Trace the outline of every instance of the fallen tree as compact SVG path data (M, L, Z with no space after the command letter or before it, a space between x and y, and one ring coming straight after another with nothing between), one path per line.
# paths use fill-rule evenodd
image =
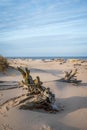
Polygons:
M73 72L72 70L68 72L65 72L65 74L64 78L60 79L59 81L65 82L79 84L77 83L83 82L81 80L77 80L77 76L76 76L78 72L78 70L76 68Z
M27 69L29 68L25 68L25 70L23 70L23 69L19 67L17 68L18 70L22 75L24 80L23 79L20 83L20 87L21 85L24 89L26 85L26 89L28 90L27 97L22 101L20 102L24 102L25 99L26 101L26 103L22 104L20 107L20 109L38 109L36 108L41 109L43 109L50 112L57 112L61 110L63 110L63 106L59 105L57 106L55 103L55 96L50 90L50 88L47 88L41 85L44 83L40 81L40 77L39 76L35 77L37 78L33 80L32 76L30 74L30 70ZM31 102L29 101L28 96L29 98L31 94L32 95Z

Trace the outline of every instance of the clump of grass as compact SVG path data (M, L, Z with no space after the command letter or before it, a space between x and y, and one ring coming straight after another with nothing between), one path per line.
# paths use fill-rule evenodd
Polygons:
M0 72L1 72L5 71L8 67L9 64L8 63L7 59L5 57L1 56L0 57Z

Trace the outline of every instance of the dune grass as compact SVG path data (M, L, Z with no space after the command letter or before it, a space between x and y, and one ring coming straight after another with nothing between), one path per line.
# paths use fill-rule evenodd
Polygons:
M4 72L8 67L9 66L8 62L6 58L2 56L0 56L0 72Z

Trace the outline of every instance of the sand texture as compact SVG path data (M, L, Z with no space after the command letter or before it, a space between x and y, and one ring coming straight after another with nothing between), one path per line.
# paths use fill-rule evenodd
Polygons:
M2 73L0 71L0 130L87 130L87 61L81 60L70 59L65 61L65 60L58 59L50 60L42 60L22 59L10 59L9 62L10 66L6 72ZM29 98L29 103L32 103L32 94L28 97L27 96L27 90L20 87L19 86L18 82L19 82L24 79L23 78L21 74L16 70L17 66L22 67L28 67L30 70L32 76L34 80L38 75L46 88L48 86L55 95L56 99L56 104L58 104L62 106L64 106L64 110L56 113L51 113L44 110L36 109L27 110L19 109L21 104L23 104L27 103L26 97ZM60 82L60 79L64 77L64 71L68 71L78 69L77 79L83 81L77 85L72 83Z

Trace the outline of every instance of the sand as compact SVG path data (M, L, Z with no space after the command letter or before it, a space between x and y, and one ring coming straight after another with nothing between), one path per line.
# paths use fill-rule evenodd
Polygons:
M70 59L66 61L62 60L54 59L56 60L42 60L22 59L10 59L9 62L10 66L7 71L8 72L0 73L0 130L87 130L87 61ZM35 110L20 110L18 106L16 105L19 103L20 99L24 98L27 92L27 90L22 89L24 88L19 88L18 83L18 82L22 80L22 77L20 73L16 69L17 66L27 67L30 69L32 77L35 79L37 75L40 76L41 81L43 82L43 86L48 87L50 87L51 91L55 94L56 99L56 103L60 104L64 106L64 110L56 113L50 113L45 111ZM71 83L58 82L60 78L64 77L64 71L74 70L76 67L78 70L77 79L83 81L77 86L73 84Z

